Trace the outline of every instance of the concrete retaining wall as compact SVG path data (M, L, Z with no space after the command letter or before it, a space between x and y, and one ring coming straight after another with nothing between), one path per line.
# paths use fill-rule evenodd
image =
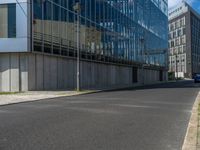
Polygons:
M76 89L76 60L71 59L67 58L45 55L29 53L5 53L0 55L0 91L16 91L39 90L45 90L68 89ZM81 87L85 89L95 88L100 89L108 87L122 86L133 85L132 81L133 77L132 72L132 67L122 66L91 62L83 61L81 64L81 72L80 70L81 78ZM159 71L153 70L144 70L144 74L142 69L138 69L138 83L133 84L142 84L144 78L144 83L147 84L153 83L159 81Z
M154 70L144 69L145 70L139 69L139 83L150 84L155 83L160 81L160 72L158 70ZM164 80L164 77L163 78Z
M29 90L43 90L66 89L76 89L76 60L59 57L45 55L33 54L29 54ZM123 85L128 85L132 84L132 67L124 67L120 66L95 63L85 61L80 64L81 87L85 89L96 88L103 88L112 86Z

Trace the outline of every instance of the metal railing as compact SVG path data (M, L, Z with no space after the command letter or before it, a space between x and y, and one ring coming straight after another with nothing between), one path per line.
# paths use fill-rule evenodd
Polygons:
M38 32L34 32L33 38L34 40L33 44L34 44L33 48L34 46L33 52L48 53L53 55L70 57L75 58L77 57L77 43L73 41L59 37L49 35L40 33ZM128 60L122 56L118 56L118 57L112 55L110 52L106 53L105 52L110 50L100 49L102 48L95 49L91 49L89 46L82 44L80 46L80 58L84 60L94 61L110 63L127 65L142 66L142 63L131 60ZM152 65L148 65L148 67L160 68L164 68L166 67Z

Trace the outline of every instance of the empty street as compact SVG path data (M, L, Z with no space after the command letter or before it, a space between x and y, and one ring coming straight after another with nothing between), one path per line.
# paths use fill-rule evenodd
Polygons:
M199 91L199 84L195 84L189 80L184 82L172 83L150 86L143 88L137 88L122 90L96 93L79 96L58 98L10 105L0 106L0 150L180 150L184 140L194 101Z

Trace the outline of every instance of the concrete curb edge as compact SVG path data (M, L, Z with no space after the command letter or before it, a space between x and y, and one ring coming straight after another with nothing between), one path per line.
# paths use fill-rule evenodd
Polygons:
M191 115L187 130L186 134L182 148L182 150L197 150L197 143L198 127L198 108L200 107L198 107L200 103L200 91L197 96L193 106Z
M164 82L160 82L151 84L141 85L134 85L136 86L131 85L119 87L113 87L105 89L99 90L91 90L83 92L81 92L73 94L65 95L66 94L60 95L58 95L54 97L48 98L37 99L33 100L25 101L11 102L13 103L0 104L0 106L12 105L22 103L29 103L37 101L41 101L47 99L52 99L56 98L69 97L82 95L95 94L93 93L107 92L119 90L124 90L129 89L140 88L148 86L155 85L170 83L174 83L176 81L168 81Z

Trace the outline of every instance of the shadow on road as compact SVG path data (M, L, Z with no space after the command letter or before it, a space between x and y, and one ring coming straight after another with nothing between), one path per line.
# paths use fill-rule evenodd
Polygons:
M187 81L181 81L175 82L163 83L151 85L147 85L143 86L135 87L126 88L113 90L104 91L104 92L119 91L132 91L141 90L156 89L163 89L167 88L165 89L176 88L200 88L200 83L195 83L191 80Z

